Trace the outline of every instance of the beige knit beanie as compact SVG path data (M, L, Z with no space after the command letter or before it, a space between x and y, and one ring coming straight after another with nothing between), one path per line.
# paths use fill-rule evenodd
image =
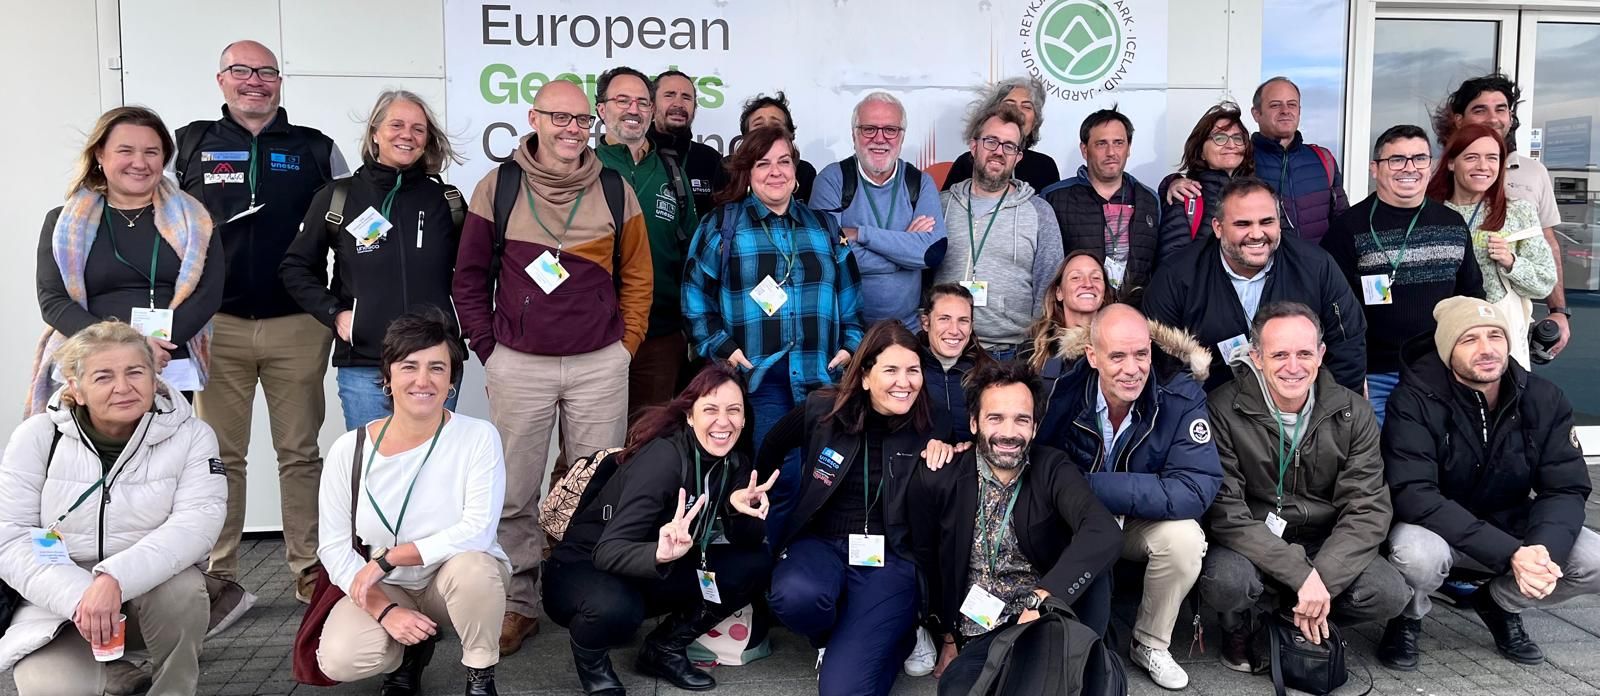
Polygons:
M1497 307L1483 300L1462 296L1454 296L1439 302L1433 310L1433 315L1437 323L1434 339L1439 356L1448 366L1454 346L1463 334L1473 328L1481 326L1493 326L1501 328L1510 340L1511 334L1507 318Z

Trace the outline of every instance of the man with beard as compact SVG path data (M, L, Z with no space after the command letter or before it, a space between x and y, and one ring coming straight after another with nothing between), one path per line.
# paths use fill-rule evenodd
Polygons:
M1121 558L1147 563L1130 656L1159 685L1170 690L1186 688L1189 677L1169 653L1172 632L1183 603L1199 574L1206 540L1198 521L1219 489L1222 474L1209 423L1205 393L1196 380L1203 380L1210 365L1209 352L1185 332L1151 322L1129 305L1113 304L1097 312L1087 331L1070 329L1063 341L1062 355L1070 364L1048 397L1039 442L1065 450L1082 471L1098 499L1115 515L1125 534Z
M1133 134L1132 122L1113 107L1091 113L1080 126L1080 152L1085 161L1075 176L1047 187L1039 194L1053 210L1062 234L1064 251L1090 250L1103 263L1107 285L1117 300L1137 306L1164 250L1160 249L1160 207L1154 192L1125 171Z
M1413 336L1433 332L1432 307L1453 294L1484 298L1482 275L1473 251L1468 227L1454 210L1425 198L1432 160L1426 135L1418 126L1400 125L1387 129L1376 141L1370 172L1376 183L1376 191L1335 219L1320 243L1341 269L1353 293L1362 299L1370 335L1367 351L1367 393L1380 425L1384 422L1386 401L1399 379L1401 343Z
M1055 449L1034 446L1036 377L1024 363L989 364L972 375L967 387L967 402L974 405L969 423L977 445L937 471L918 466L912 478L909 500L913 550L928 583L928 629L942 640L936 669L941 694L966 694L982 672L990 644L1004 626L1037 620L1043 598L1055 596L1072 605L1081 622L1103 636L1110 616L1109 570L1122 548L1122 536L1115 521L1065 454Z
M1157 322L1183 328L1208 347L1215 347L1210 374L1204 385L1209 392L1233 377L1226 363L1243 356L1249 345L1248 332L1258 307L1275 302L1294 301L1318 309L1327 347L1326 365L1337 383L1360 394L1363 389L1366 364L1366 323L1361 308L1339 268L1325 251L1292 235L1282 236L1279 225L1277 198L1266 184L1252 176L1232 179L1221 192L1220 213L1213 223L1214 236L1201 243L1191 243L1171 258L1154 279L1142 307L1146 315Z
M651 82L643 73L628 67L618 67L601 74L596 91L600 114L606 126L605 136L595 150L603 166L619 173L633 187L647 226L653 271L653 296L646 335L630 363L628 413L634 415L641 407L664 403L674 397L680 373L686 364L687 346L679 303L686 247L699 221L691 203L678 199L673 179L678 167L668 165L647 137L653 110Z
M945 219L955 221L958 231L948 237L948 250L934 277L934 283L955 283L967 288L974 298L974 322L982 345L995 360L1008 361L1030 340L1030 324L1041 313L1045 292L1064 256L1056 216L1027 183L1012 177L1022 152L1024 117L1017 109L1002 103L971 115L965 132L974 161L980 163L971 180L960 182L940 195Z
M1437 329L1406 344L1401 382L1389 401L1390 415L1384 426L1382 450L1397 522L1390 534L1391 560L1415 592L1402 614L1390 623L1379 646L1379 657L1389 668L1416 670L1421 619L1430 610L1430 596L1455 569L1492 579L1471 596L1471 605L1488 628L1501 655L1513 661L1529 665L1543 662L1543 653L1525 631L1519 614L1527 608L1545 608L1600 591L1600 536L1585 528L1585 504L1592 486L1575 430L1571 405L1557 384L1530 373L1509 358L1509 340L1515 336L1504 313L1493 305L1475 298L1451 297L1432 310Z
M1220 656L1224 667L1251 673L1250 628L1266 596L1271 609L1287 609L1305 639L1315 644L1329 637L1329 620L1348 625L1387 620L1398 614L1410 594L1398 572L1379 554L1393 515L1379 450L1379 432L1371 409L1358 393L1339 386L1321 366L1326 353L1319 316L1302 303L1284 302L1264 304L1253 318L1249 355L1232 368L1236 379L1211 393L1210 404L1224 475L1223 486L1206 517L1211 543L1198 584L1203 600L1217 612L1225 635Z
M923 270L939 267L946 250L946 231L935 182L899 157L906 134L906 114L902 103L884 91L867 94L855 107L851 121L855 155L825 167L818 175L808 206L835 217L861 271L863 319L868 325L882 319L895 319L913 331L919 329L917 312L922 292Z
M789 107L789 102L783 90L771 95L759 93L744 102L740 118L740 138L747 136L755 129L766 127L782 127L794 138L796 130ZM813 165L802 159L795 160L797 187L794 198L802 202L809 201L818 172ZM738 143L736 139L729 149L733 150Z
M688 193L692 195L696 216L706 216L713 208L712 199L714 192L721 189L728 177L722 166L722 156L716 149L694 139L692 129L697 107L697 95L693 79L679 70L668 70L658 75L652 86L651 96L656 105L654 116L648 136L653 143L677 163L688 181Z

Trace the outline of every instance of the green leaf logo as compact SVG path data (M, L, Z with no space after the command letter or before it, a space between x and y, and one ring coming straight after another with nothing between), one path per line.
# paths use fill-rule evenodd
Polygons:
M1042 65L1052 77L1064 83L1075 85L1094 84L1113 70L1122 40L1122 29L1114 11L1103 0L1059 0L1044 12L1035 32L1036 51Z

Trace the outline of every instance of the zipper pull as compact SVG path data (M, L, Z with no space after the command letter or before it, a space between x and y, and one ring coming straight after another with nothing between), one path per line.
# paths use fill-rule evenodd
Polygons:
M425 212L419 210L418 215L416 248L421 250L423 243L424 224L425 216Z

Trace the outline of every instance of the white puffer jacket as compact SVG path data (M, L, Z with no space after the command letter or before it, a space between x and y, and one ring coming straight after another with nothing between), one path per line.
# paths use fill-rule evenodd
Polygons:
M106 478L107 485L83 503L57 527L76 565L40 565L34 558L29 528L47 527L101 477L101 460L85 439L61 390L53 396L46 412L30 417L15 429L0 462L0 577L25 598L0 642L0 671L10 669L18 660L48 643L66 625L97 571L117 578L125 601L136 598L206 558L220 532L226 505L226 483L213 430L194 416L190 404L163 382L159 384L155 412L145 416ZM54 456L46 461L57 433Z

